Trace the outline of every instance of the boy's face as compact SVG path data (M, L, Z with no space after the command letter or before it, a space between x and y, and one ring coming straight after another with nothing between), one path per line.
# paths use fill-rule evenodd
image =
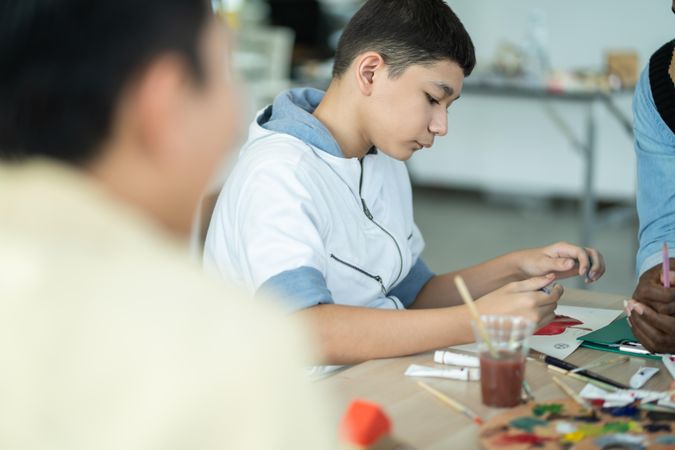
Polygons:
M371 140L376 147L388 155L398 160L407 160L419 149L432 146L436 136L447 134L447 109L459 97L463 85L464 75L458 64L449 60L443 60L427 65L411 65L398 77L392 80L386 73L374 77L372 95L368 98L366 115L369 119L366 128Z

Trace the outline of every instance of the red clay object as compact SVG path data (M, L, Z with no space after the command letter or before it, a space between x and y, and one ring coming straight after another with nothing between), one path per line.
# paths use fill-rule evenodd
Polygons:
M341 439L345 442L361 446L367 446L375 444L379 439L391 433L391 422L389 418L378 405L373 403L362 400L356 400L351 403L342 419L340 427L340 433Z

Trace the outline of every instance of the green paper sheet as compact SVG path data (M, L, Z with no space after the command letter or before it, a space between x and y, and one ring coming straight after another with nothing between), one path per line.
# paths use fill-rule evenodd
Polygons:
M602 328L582 336L577 339L582 341L582 346L588 348L622 354L635 357L641 357L660 360L660 356L653 354L644 354L622 351L618 346L622 344L638 342L628 324L626 316L622 315L608 325Z

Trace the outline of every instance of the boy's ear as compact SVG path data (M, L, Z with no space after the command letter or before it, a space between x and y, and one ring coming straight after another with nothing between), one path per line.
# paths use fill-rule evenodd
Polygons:
M357 84L362 94L368 96L372 93L373 85L375 78L384 74L385 64L381 55L376 52L367 52L358 56L355 62L356 75L357 79Z

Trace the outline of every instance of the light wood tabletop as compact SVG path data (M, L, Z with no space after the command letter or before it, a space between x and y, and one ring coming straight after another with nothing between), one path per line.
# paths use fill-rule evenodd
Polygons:
M405 369L411 364L434 366L432 352L412 356L368 361L346 369L321 381L337 394L338 411L344 411L352 400L359 398L372 401L382 406L393 422L394 435L417 449L448 449L461 450L479 448L477 427L470 419L445 405L418 386L417 381L422 380L438 390L461 402L486 419L505 410L486 407L481 404L480 382L470 382L431 378L404 377ZM592 370L627 385L631 376L642 366L660 367L661 371L645 385L643 389L666 390L673 379L660 361L632 356L629 362L604 368L600 367ZM544 364L536 361L528 361L525 377L531 387L537 401L548 401L566 396L553 382L551 376L560 374L549 371ZM568 289L561 300L561 304L622 310L625 297L588 291ZM609 358L617 355L584 348L579 348L565 360L577 365L584 365L602 358ZM578 392L584 386L583 382L565 377L567 384Z

